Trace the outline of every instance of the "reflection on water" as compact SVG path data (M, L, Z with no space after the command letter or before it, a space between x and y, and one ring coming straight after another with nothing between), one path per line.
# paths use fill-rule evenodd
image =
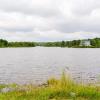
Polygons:
M75 48L77 49L71 48L55 48L39 47L36 47L32 48L1 48L0 51L0 83L18 83L22 84L29 83L34 83L38 82L39 83L43 82L49 78L54 76L59 77L60 74L61 76L62 71L65 70L70 73L72 74L73 78L77 81L82 80L80 81L89 82L87 81L95 82L97 81L100 71L100 49L82 49Z

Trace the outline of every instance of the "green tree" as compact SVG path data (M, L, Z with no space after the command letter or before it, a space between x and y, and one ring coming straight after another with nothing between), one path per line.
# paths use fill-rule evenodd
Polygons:
M62 41L61 43L61 47L65 47L65 43L66 45L65 41Z

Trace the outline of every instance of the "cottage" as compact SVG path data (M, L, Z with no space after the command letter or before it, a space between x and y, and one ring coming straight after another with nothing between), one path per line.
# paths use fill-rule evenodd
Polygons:
M91 46L90 40L84 39L86 40L81 40L80 45L81 46Z

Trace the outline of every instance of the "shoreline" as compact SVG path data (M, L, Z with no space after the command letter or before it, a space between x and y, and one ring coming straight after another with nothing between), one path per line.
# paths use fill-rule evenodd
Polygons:
M63 73L60 79L52 78L48 80L47 80L46 84L45 84L38 86L30 84L28 85L20 85L14 84L4 85L0 85L0 100L64 100L68 99L73 100L100 100L100 86L90 85L91 84L86 85L82 84L78 84L74 83L74 81L69 77L71 76L64 74L66 73Z

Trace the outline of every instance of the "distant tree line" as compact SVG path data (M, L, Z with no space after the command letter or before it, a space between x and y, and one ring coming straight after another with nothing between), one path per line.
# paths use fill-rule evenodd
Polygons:
M52 47L79 47L81 40L74 40L72 41L67 41L55 42L43 42L39 44L39 46Z
M35 47L36 46L35 42L9 42L6 40L0 39L0 47Z
M39 46L52 47L63 47L76 48L100 48L100 38L96 38L92 39L89 39L87 40L91 43L90 44L89 46L84 45L80 45L82 41L85 41L83 40L78 40L68 41L54 42L45 42L39 43Z
M1 39L0 40L0 47L8 47L8 41Z
M100 48L100 38L93 38L95 39L90 39L91 46L96 48Z
M80 45L82 43L80 42L85 40L79 40L68 41L54 42L8 42L7 40L1 39L0 40L0 47L33 47L37 46L52 47L62 47L77 48L100 48L100 38L96 38L92 39L88 39L89 42L90 40L90 46Z
M8 45L8 47L35 47L35 45L36 47L35 42L9 42Z

